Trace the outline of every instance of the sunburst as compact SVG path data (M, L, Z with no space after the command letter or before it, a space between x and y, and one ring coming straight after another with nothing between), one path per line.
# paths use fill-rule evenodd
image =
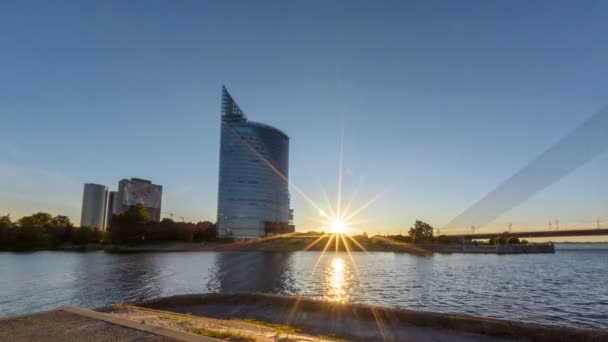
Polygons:
M383 191L374 196L372 196L361 206L351 211L351 206L356 199L359 188L357 187L343 209L342 202L343 159L344 143L344 131L342 130L340 136L340 145L337 190L335 207L332 206L326 192L322 190L324 200L327 206L325 210L314 201L302 189L297 186L278 170L274 167L272 163L263 156L235 132L231 128L227 131L236 137L238 142L248 149L262 161L266 165L285 181L319 213L320 218L314 220L321 224L321 228L327 233L321 235L307 246L304 250L309 250L324 240L327 240L313 268L312 273L314 274L316 268L328 249L329 249L334 242L336 254L338 253L340 244L342 244L349 258L357 276L359 276L359 271L352 255L351 245L349 242L367 254L367 250L355 239L348 234L356 232L353 219L362 212L383 196L388 191ZM372 306L372 311L379 330L386 341L386 336L382 317L376 313L375 309ZM294 304L287 317L287 323L291 322L300 302L300 296L298 296ZM276 236L274 237L267 237L262 240L281 238Z

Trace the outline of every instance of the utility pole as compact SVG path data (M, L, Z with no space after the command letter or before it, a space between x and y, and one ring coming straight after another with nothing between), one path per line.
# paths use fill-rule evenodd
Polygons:
M555 222L556 226L556 231L560 230L559 229L559 222L556 218Z
M511 233L512 228L512 224L510 221L508 224L508 232Z
M597 221L597 229L600 229L600 219L598 216Z
M178 217L180 218L183 223L185 218L183 217L182 217Z

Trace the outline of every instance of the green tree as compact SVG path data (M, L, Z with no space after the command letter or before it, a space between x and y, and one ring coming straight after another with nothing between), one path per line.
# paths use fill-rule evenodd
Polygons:
M133 223L144 223L150 221L150 216L149 212L146 207L141 204L137 204L129 207L124 213L119 215L124 222Z
M508 244L519 244L521 243L519 238L515 237L509 237L506 242Z
M161 223L168 224L176 222L172 219L170 218L166 218L166 217L162 219L161 222Z
M10 215L6 215L1 217L0 218L0 250L7 250L11 248L14 243L15 236L16 234L14 226L10 218Z
M53 217L51 221L51 225L54 227L60 228L64 228L73 227L73 225L70 220L69 217L61 215L56 215L58 216Z
M494 240L496 245L497 244L503 245L507 243L507 238L503 236L499 237L498 237Z
M103 239L103 232L99 228L95 227L80 227L82 228L77 228L73 230L72 234L72 242L79 245L84 245L90 243L100 243Z
M443 235L441 235L436 238L436 242L438 243L445 244L454 244L458 242L458 238L454 238L453 236Z
M409 229L408 235L416 242L427 242L432 240L433 236L434 228L429 224L422 221L417 220L414 225L415 226Z
M20 227L44 227L51 226L53 218L51 214L47 213L40 212L34 214L30 216L25 216L21 218L18 222Z
M141 204L137 204L129 207L124 213L117 215L113 215L110 224L109 230L112 243L130 243L128 244L138 243L146 240L146 229L145 225L150 221L150 215L146 207Z
M13 224L10 218L10 214L0 217L0 229L8 229L12 227L13 225Z

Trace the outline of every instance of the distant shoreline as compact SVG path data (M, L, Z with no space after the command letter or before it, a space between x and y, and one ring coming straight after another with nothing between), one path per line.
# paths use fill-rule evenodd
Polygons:
M103 251L110 253L144 253L177 252L231 251L283 252L336 250L340 251L361 252L393 252L425 255L435 253L462 253L489 254L550 253L554 252L540 247L531 246L542 246L547 244L530 244L527 248L511 246L511 250L502 249L502 253L492 250L492 246L483 245L439 244L396 243L392 244L375 242L371 239L358 245L346 238L336 246L335 239L330 243L325 241L315 244L316 237L305 237L283 238L273 237L263 239L249 240L237 242L169 242L141 244L131 246L123 245L99 244L77 245L64 245L51 249L3 250L10 252L59 251L76 252ZM561 242L555 244L566 245L584 245L588 244L597 245L606 244L606 242Z

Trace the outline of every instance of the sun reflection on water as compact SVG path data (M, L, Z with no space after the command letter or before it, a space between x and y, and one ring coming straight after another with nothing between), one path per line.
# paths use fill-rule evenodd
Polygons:
M350 272L348 267L345 264L345 260L341 257L334 257L331 261L330 265L327 269L326 274L326 289L324 297L326 300L340 302L347 302L349 298L349 283L348 281Z

